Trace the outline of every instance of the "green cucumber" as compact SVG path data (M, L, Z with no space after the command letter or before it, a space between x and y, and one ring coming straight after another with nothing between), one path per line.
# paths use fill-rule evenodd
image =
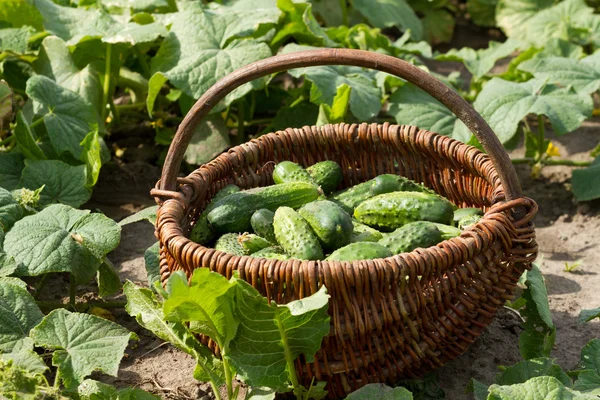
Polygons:
M237 185L229 184L217 192L203 211L193 227L190 235L190 239L195 242L201 244L207 244L216 237L215 233L210 229L207 217L208 213L212 210L217 202L231 194L238 192L241 190Z
M483 215L483 211L481 209L477 208L459 208L454 211L453 219L454 225L458 225L458 222L462 219L468 216L481 216Z
M335 190L339 185L343 178L342 170L339 164L333 161L321 161L307 168L306 170L313 179L317 185L319 185L325 194L329 194Z
M453 205L448 201L437 195L415 192L393 192L376 196L363 202L355 209L354 216L358 221L381 230L388 231L392 231L408 223L416 221L426 221L450 224L453 217Z
M460 230L463 230L472 225L478 222L482 217L481 215L466 215L458 221L457 225Z
M245 255L252 254L265 248L273 246L273 243L262 237L255 234L245 233L238 237L238 241L244 250Z
M372 197L382 194L399 191L410 191L421 192L432 191L423 186L402 176L390 174L382 174L371 180L356 185L341 191L333 194L329 199L341 206L347 213L352 214L357 206L364 201Z
M316 199L319 195L319 188L313 184L302 182L294 182L277 185L256 188L231 194L225 198L216 203L214 208L208 214L208 221L213 230L218 233L239 232L246 232L251 230L251 218L254 212L263 208L273 211L282 206L297 208Z
M378 243L372 242L359 242L357 243L352 243L336 250L325 259L329 261L347 261L360 260L384 258L392 256L392 253L384 246Z
M282 161L276 165L273 171L273 180L275 184L279 184L293 182L303 182L310 183L316 185L315 181L307 171L301 166L297 164L290 161Z
M411 251L417 248L426 248L437 244L442 241L442 234L435 224L425 221L415 221L407 224L397 229L383 238L378 243L384 246L394 254L398 254Z
M461 229L448 225L439 223L431 223L433 224L438 228L441 234L442 240L448 240L455 237L460 236L461 232L462 233Z
M306 204L297 211L308 223L320 241L324 251L329 252L346 245L351 242L353 228L351 216L333 202L326 200L317 200Z
M260 258L274 259L281 260L287 260L291 258L286 254L283 251L280 246L272 246L263 249L250 255L251 257Z
M275 213L274 224L275 235L278 242L288 255L294 258L306 260L316 260L323 259L324 255L318 239L305 219L300 216L300 214L289 207L284 206L277 209Z
M221 236L216 242L214 247L216 250L236 255L240 255L240 256L245 254L244 249L238 240L239 235L236 233L228 233Z
M352 242L377 242L383 238L383 234L377 230L359 222L353 219L352 221L353 227L352 238Z
M266 209L260 209L252 214L251 221L251 225L254 232L260 236L261 236L273 243L276 243L276 240L273 226L274 212L270 210Z

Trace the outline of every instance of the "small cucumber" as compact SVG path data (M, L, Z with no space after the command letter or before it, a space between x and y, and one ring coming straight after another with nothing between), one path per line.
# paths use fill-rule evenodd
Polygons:
M384 246L378 243L372 242L360 242L356 243L352 243L336 250L326 258L326 260L333 261L347 261L371 259L386 258L392 256L392 253Z
M384 246L394 254L398 254L411 251L417 248L426 248L434 245L442 241L442 236L440 231L435 224L424 221L415 221L407 224L387 235L377 243Z
M327 251L332 251L351 242L353 227L351 218L346 212L333 202L326 200L317 200L306 204L297 211L308 223L318 238L322 245L323 250Z
M247 254L252 254L265 248L273 246L273 244L266 239L260 236L253 234L248 233L244 233L238 237L238 241L244 250L244 254L249 255Z
M320 193L320 189L315 185L304 182L293 182L256 188L231 194L225 198L217 202L207 217L210 225L216 233L241 232L251 231L251 218L254 212L263 208L273 211L282 206L297 208L309 202L316 200Z
M252 228L256 234L263 237L273 243L276 243L276 240L273 226L274 212L270 210L266 209L260 209L253 213L251 219L251 224Z
M459 208L454 211L453 219L454 225L457 225L460 220L468 216L481 216L483 215L483 211L481 209L477 208Z
M236 255L244 255L244 249L238 240L238 233L229 233L224 235L223 235L216 240L215 247L216 250Z
M272 246L263 249L255 253L251 254L251 257L262 258L282 260L287 260L291 258L286 254L284 252L279 246Z
M438 228L441 234L442 240L448 240L455 237L460 236L461 232L462 233L461 229L448 225L439 223L431 223L433 224Z
M381 230L392 231L408 223L416 221L426 221L450 224L453 216L453 207L451 203L437 195L415 192L394 192L376 196L363 202L355 209L354 216L358 221Z
M318 239L305 219L300 216L300 214L289 207L279 207L275 213L274 224L275 235L278 242L288 255L294 258L306 260L316 260L323 259L324 255Z
M377 242L383 238L383 234L375 229L361 223L353 219L352 222L353 225L352 242Z
M321 161L307 168L306 170L313 179L317 185L319 185L325 194L329 194L335 190L339 185L343 178L342 170L339 164L333 161Z
M282 161L276 165L273 171L273 180L275 184L279 184L293 182L305 182L317 185L314 180L308 172L301 166L297 164L290 161Z
M463 230L472 225L478 222L482 217L481 215L466 215L466 216L460 219L457 224L459 229Z
M229 184L218 191L203 211L193 227L190 235L190 239L195 242L201 244L207 244L217 235L210 229L207 217L208 213L212 210L217 202L222 199L233 193L239 192L241 190L237 185Z

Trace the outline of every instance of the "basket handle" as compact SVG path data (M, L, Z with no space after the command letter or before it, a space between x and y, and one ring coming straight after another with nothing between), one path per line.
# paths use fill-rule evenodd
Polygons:
M184 155L195 128L214 106L228 94L241 85L255 79L274 73L301 67L327 65L347 65L364 67L389 73L404 79L420 88L442 103L462 121L477 138L490 157L497 170L508 201L522 197L522 192L517 175L509 157L497 137L489 126L471 105L453 90L426 72L407 62L395 57L373 52L349 49L319 49L274 56L245 66L224 77L207 90L194 105L180 124L167 154L162 172L160 186L161 190L176 191L177 178Z

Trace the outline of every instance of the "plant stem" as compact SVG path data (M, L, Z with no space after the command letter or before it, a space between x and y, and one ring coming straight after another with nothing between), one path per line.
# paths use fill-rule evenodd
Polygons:
M218 386L212 381L210 381L210 384L214 394L216 400L221 400L221 398Z
M105 121L106 117L106 106L108 102L110 87L110 76L111 64L112 48L112 44L107 43L106 51L105 70L104 77L103 94L101 106L101 111L100 118L101 116L101 121Z
M288 342L279 313L280 312L276 312L275 316L277 323L278 329L282 339L284 354L288 368L290 380L294 389L300 386L297 377L294 362L294 358L291 353Z
M47 36L51 34L50 33L46 31L44 31L35 34L29 37L28 42L28 44L31 44L36 42L39 40L41 40Z
M151 72L146 60L145 59L144 54L142 54L138 47L134 45L134 50L138 59L139 60L141 69L142 69L143 75L145 78L149 79L151 75Z
M115 105L115 107L118 111L122 111L133 110L142 109L146 106L146 102L137 102L139 103L119 104Z
M301 103L305 100L304 96L303 95L299 97L290 104L289 108L292 108Z
M36 127L44 122L44 118L42 117L32 122L29 127L33 130Z
M36 288L36 292L34 298L36 300L38 299L41 293L41 291L44 287L50 274L45 274L42 278L40 282Z
M225 374L226 384L227 387L228 399L232 400L234 399L233 394L232 378L230 366L225 354L223 348L221 348L221 353L223 366Z
M537 161L541 161L546 152L545 141L545 133L544 116L542 115L538 115L538 154Z
M109 103L111 111L113 115L113 119L116 124L119 125L120 123L120 114L112 98L109 98Z
M347 0L339 0L340 10L341 8L342 13L343 25L349 26L347 25L349 25L347 8L346 1Z
M16 138L13 134L5 139L0 141L0 146L5 146L9 144L10 144L15 141Z

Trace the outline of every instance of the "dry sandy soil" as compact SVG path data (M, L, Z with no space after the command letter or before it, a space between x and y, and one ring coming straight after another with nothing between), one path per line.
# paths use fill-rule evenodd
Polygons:
M552 354L564 369L574 369L578 361L580 349L591 339L600 336L600 322L579 324L577 320L581 309L600 307L600 212L600 201L576 204L570 191L570 167L546 167L538 179L531 179L528 166L519 166L518 171L525 194L539 202L540 209L536 222L540 254L538 261L545 276L554 321L557 327L556 344ZM119 323L138 333L140 340L135 349L129 349L127 358L123 361L118 378L102 378L119 386L137 386L169 399L186 399L211 398L207 385L196 382L192 377L194 363L190 357L155 338L152 334L142 329L121 310L115 313ZM495 320L465 354L435 372L447 399L471 399L470 395L465 394L465 388L471 377L490 384L501 365L510 365L520 360L518 347L519 317L513 312L503 308ZM132 163L123 168L111 167L105 168L91 204L117 220L153 203L148 193L158 177L159 169L144 163ZM143 253L155 240L153 227L144 221L124 227L121 245L109 257L120 271L123 280L127 279L139 284L146 284ZM578 131L555 139L563 156L575 160L585 160L593 146L600 141L600 118L587 122ZM581 266L571 273L565 271L565 262L571 263L581 259ZM523 149L519 148L510 155L522 156Z

